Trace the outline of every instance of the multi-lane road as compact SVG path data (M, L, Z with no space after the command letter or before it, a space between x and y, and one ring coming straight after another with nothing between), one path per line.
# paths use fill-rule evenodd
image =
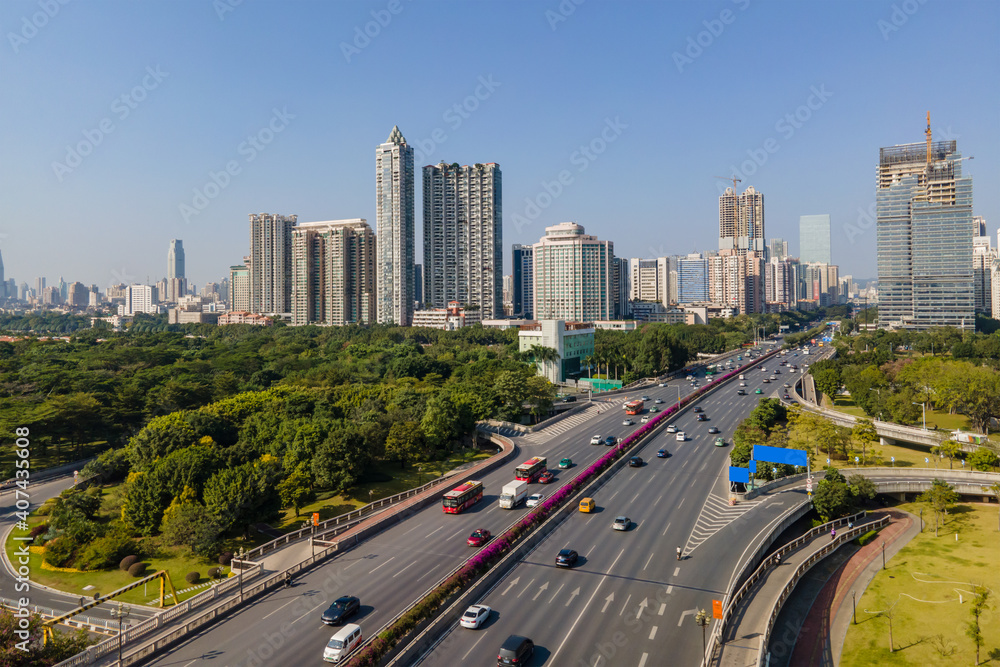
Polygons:
M150 662L156 665L193 665L209 659L221 666L319 663L324 646L336 629L322 625L319 617L332 600L341 595L358 595L363 607L356 620L367 634L375 632L471 555L465 539L475 528L486 528L497 534L527 511L523 507L513 510L500 510L496 500L502 485L513 478L513 467L522 459L544 454L553 469L562 457L572 458L576 468L558 472L557 481L548 486L532 484L531 492L552 492L607 450L588 444L593 434L623 436L639 426L623 427L622 396L612 403L596 402L583 413L566 418L551 428L559 433L543 444L527 444L524 438L515 439L522 450L517 461L483 477L486 492L480 504L459 515L444 514L437 503L300 578L292 588L275 591ZM748 397L735 397L736 384L732 384L704 404L720 404L707 410L712 420L687 427L693 437L686 443L668 442L673 459L655 460L655 447L646 446L643 456L651 459L648 466L617 475L615 480L633 478L634 489L621 499L622 507L643 488L646 497L636 497L634 517L640 528L625 534L595 533L588 544L574 542L584 554L596 543L602 551L590 553L588 563L601 564L603 550L650 531L642 523L653 520L646 511L638 511L644 505L679 517L669 534L660 536L672 553L676 542L687 538L695 524L708 489L714 487L729 448L714 448L706 430L715 423L726 433L755 403L751 385ZM677 400L677 386L685 396L693 389L682 377L665 387L654 387L629 396L634 398L643 393L664 400L663 408ZM684 483L667 484L667 478L654 476L658 468L678 469ZM591 525L610 524L614 511L608 509L589 517ZM481 646L482 656L496 655L493 640ZM651 535L644 562L660 547ZM691 562L697 562L706 547L694 549ZM623 554L620 564L622 568L634 558ZM586 563L578 572L558 574L582 575L588 569ZM613 557L604 566L611 572Z
M639 451L646 465L618 472L594 496L600 513L571 515L478 603L491 606L495 612L481 630L455 628L422 660L422 665L489 664L503 640L512 633L528 636L536 643L535 665L611 666L698 665L703 654L701 633L692 618L699 608L711 612L713 599L722 599L734 571L768 526L805 494L793 492L728 506L728 457L733 429L762 397L753 391L760 386L767 395L783 391L782 383L795 379L783 368L775 383L761 384L778 362L769 360L767 374L754 369L746 372L747 396L738 396L739 381L733 382L700 402L710 420L702 423L688 410L673 422L690 437L683 443L662 430ZM576 549L582 557L579 566L569 570L554 567L555 553L564 548ZM612 519L625 514L636 524L626 532L612 531ZM715 448L711 425L720 429L728 446ZM663 460L655 456L660 447L666 447L673 455ZM677 562L675 549L682 545L685 558Z

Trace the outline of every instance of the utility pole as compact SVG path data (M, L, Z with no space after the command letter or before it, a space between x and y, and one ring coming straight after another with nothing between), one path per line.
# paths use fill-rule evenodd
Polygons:
M118 663L119 667L122 665L122 652L124 640L123 631L123 622L130 614L130 609L120 602L118 602L117 607L113 607L111 610L112 617L118 620L119 631L118 636Z

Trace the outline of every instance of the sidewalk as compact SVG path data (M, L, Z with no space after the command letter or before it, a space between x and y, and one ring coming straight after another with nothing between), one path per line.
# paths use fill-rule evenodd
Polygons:
M830 534L824 532L783 556L781 564L773 567L758 581L737 605L722 636L721 653L712 664L718 667L744 667L756 665L761 646L761 638L776 603L798 567L816 553L829 545L831 541ZM856 524L856 528L877 521L882 515L870 512L864 520Z
M852 593L860 597L882 565L882 550L885 543L885 557L887 561L920 532L919 519L908 513L892 509L877 514L887 513L891 518L891 523L882 529L877 539L858 549L839 567L827 581L813 603L804 621L788 664L798 666L832 666L838 664L845 637L852 620Z

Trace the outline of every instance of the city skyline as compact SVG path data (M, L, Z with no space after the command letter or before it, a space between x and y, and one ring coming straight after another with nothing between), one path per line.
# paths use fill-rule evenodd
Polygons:
M509 274L510 246L535 242L545 227L572 219L613 242L622 257L649 258L714 250L715 201L731 176L768 194L768 234L795 240L798 217L820 210L831 214L833 250L845 274L875 278L874 190L870 167L879 147L910 142L930 109L936 139L962 138L968 173L989 183L999 175L996 122L998 67L989 45L1000 24L1000 9L989 3L928 3L894 23L892 1L834 6L736 2L719 7L585 4L563 17L556 6L480 3L450 10L406 4L363 48L353 43L385 3L286 6L242 4L221 15L203 3L145 3L122 13L100 3L63 10L31 38L0 49L0 81L20 95L0 101L9 123L1 130L9 158L0 167L12 219L27 222L0 227L7 276L31 284L39 275L100 285L161 278L163 246L173 238L184 238L189 283L217 281L247 253L242 225L251 211L283 211L309 221L361 217L376 221L369 152L395 123L404 129L415 150L415 169L444 160L463 164L486 159L505 165L504 274ZM434 74L430 41L444 35L469 55L446 75ZM993 229L1000 218L1000 194L981 187L973 209ZM39 9L34 2L9 2L0 11L12 34ZM297 35L297 49L266 53L254 46L264 37L291 31ZM961 53L929 54L926 43L948 37L965 45ZM961 96L944 96L931 73L946 76ZM621 52L594 52L587 44L627 42ZM676 158L639 166L650 149ZM872 66L894 73L887 80L869 80ZM173 39L181 26L192 36L188 47ZM65 82L86 71L87 86ZM556 74L536 63L563 62ZM142 33L141 43L111 36ZM362 104L338 104L343 92ZM823 33L801 29L802 25L824 25Z

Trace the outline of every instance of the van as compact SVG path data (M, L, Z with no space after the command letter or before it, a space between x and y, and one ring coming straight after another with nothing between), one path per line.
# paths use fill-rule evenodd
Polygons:
M340 662L362 643L362 630L360 626L356 624L347 624L336 633L332 637L325 648L323 658L327 662Z
M503 643L500 648L498 654L498 667L504 667L510 665L523 665L533 654L534 645L531 639L522 636L514 635L510 635Z
M582 499L579 504L579 511L589 513L594 511L596 504L592 497L588 497Z

